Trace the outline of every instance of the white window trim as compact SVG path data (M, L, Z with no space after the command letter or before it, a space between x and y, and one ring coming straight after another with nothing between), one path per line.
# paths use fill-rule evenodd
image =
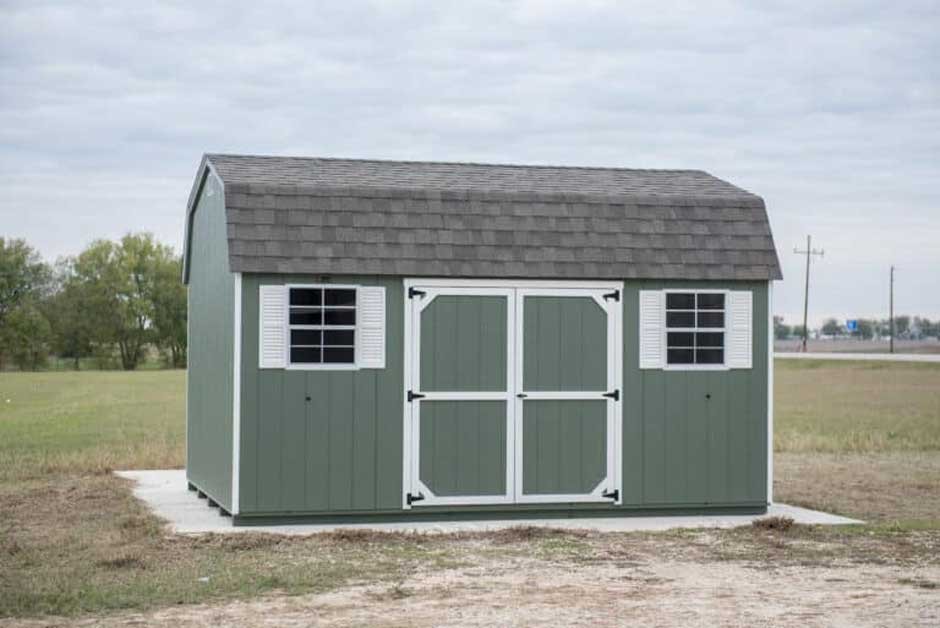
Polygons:
M669 371L726 371L731 369L727 362L727 341L728 337L727 312L730 290L726 289L672 288L662 290L664 297L661 322L662 334L661 338L662 356L662 370ZM720 328L672 328L671 331L678 332L686 332L707 331L723 333L723 362L711 364L668 364L668 352L667 333L671 330L666 326L668 308L666 306L666 300L665 296L672 293L715 294L723 294L725 306L722 311L725 317L725 324Z
M284 345L285 357L285 370L322 371L345 371L360 370L359 360L360 350L360 338L358 321L359 297L359 285L322 283L320 284L285 284L285 295L284 319L285 339ZM312 327L309 326L291 326L289 322L290 318L290 296L291 290L296 288L303 289L350 289L356 291L356 303L357 321L355 325L335 326L335 329L351 329L355 331L354 346L354 363L292 363L290 357L291 344L290 339L290 332L293 327L300 329Z

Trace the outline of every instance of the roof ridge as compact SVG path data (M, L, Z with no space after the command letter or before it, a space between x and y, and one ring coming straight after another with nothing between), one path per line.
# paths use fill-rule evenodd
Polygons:
M554 169L596 171L631 172L699 173L729 183L702 169L662 168L633 168L609 166L574 166L555 164L536 164L460 161L426 160L333 157L231 153L205 153L207 158L220 157L274 159L293 159L307 161L351 162L359 163L435 165L498 167L528 169Z

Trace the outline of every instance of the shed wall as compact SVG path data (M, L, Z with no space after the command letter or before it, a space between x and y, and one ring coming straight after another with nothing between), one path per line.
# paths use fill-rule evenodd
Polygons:
M624 296L623 510L740 506L757 506L766 503L767 435L767 282L626 282ZM263 284L322 283L322 277L295 275L247 275L243 276L242 305L241 432L240 453L240 511L243 517L273 514L330 514L361 513L409 516L401 510L402 483L403 325L404 296L401 277L335 276L329 282L386 286L387 299L387 369L344 371L260 370L258 366L258 287ZM754 369L710 372L642 371L638 368L638 290L663 288L717 288L748 289L754 292ZM554 507L559 510L612 509L607 503ZM546 509L545 505L511 505L511 510ZM480 506L463 510L492 510L507 507ZM436 509L424 506L409 513L430 512Z
M232 475L234 328L234 275L229 272L223 194L219 181L209 174L198 198L191 228L190 270L188 308L189 339L187 389L187 479L231 512Z

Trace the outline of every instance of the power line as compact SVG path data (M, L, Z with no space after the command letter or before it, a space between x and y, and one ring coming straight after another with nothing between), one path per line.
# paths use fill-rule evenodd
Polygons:
M810 274L811 258L813 256L824 257L824 249L816 250L811 247L811 236L808 234L806 249L802 251L794 246L794 253L806 256L805 282L804 299L803 334L802 351L807 353L808 321L808 301Z

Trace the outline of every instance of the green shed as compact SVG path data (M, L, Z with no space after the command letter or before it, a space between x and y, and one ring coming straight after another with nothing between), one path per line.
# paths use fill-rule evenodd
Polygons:
M781 276L763 199L701 171L588 168L213 155L204 156L188 202L183 279L188 286L187 471L189 486L240 524L280 521L360 521L401 519L611 515L716 511L763 512L772 500L772 282Z

